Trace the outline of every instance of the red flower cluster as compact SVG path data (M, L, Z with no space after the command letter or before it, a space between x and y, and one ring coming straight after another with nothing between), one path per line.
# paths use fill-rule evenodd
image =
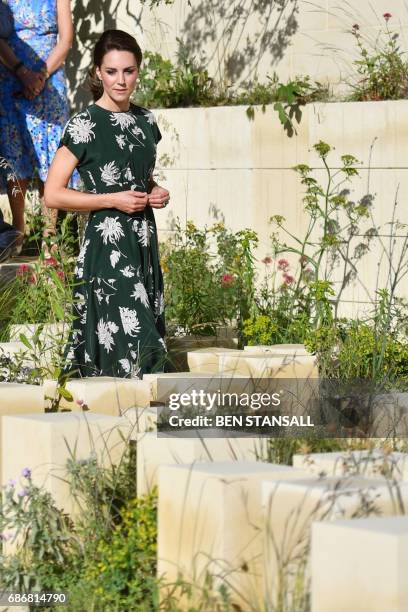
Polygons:
M277 263L278 263L278 269L284 272L286 272L289 268L289 262L285 259L281 258L283 259L279 259Z
M31 267L27 264L21 264L18 268L16 273L16 277L17 276L21 278L28 277L27 279L29 284L35 284L36 282L36 278L35 276L32 272Z
M269 265L271 264L273 260L272 261L272 257L268 256L266 256L263 260L262 258L262 263L266 264L264 265Z
M387 12L383 14L384 19L388 22L388 21L392 16L392 14L388 12Z
M234 281L234 277L230 274L224 274L222 277L221 282L223 286L228 285L229 285Z
M291 275L290 275L285 272L283 275L284 283L287 285L293 284L295 282L295 278Z

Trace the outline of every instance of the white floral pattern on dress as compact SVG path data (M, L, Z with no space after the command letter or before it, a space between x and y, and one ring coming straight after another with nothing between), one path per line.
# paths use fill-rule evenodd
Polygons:
M143 283L139 282L134 285L134 290L132 294L131 292L131 297L135 297L135 300L140 300L140 301L145 307L149 307L149 303L148 296L146 290L146 289Z
M96 231L100 231L103 239L103 243L106 245L108 241L112 244L115 244L117 240L118 240L125 235L122 226L120 222L118 221L119 217L106 217L103 222L99 223L96 227Z
M101 174L101 180L108 186L121 185L120 179L121 175L119 168L117 168L115 161L111 161L111 162L104 164L103 168L100 168Z
M99 344L103 346L107 352L110 352L115 344L114 339L112 335L118 332L119 328L114 322L108 321L106 322L101 318L98 323L97 328L97 332Z
M156 122L154 114L150 111L144 111L144 115L146 118L148 123L152 125Z
M130 309L126 307L119 307L120 315L123 327L125 334L132 336L136 336L140 331L140 325L136 310Z
M119 260L121 256L121 255L120 251L114 250L112 250L110 256L110 263L114 269Z
M92 129L97 125L89 119L84 119L79 115L74 117L67 125L68 134L69 133L73 140L74 144L87 143L91 141L95 136L95 134Z
M126 373L130 373L131 367L131 365L129 359L125 358L121 359L120 358L119 362L121 366Z
M120 126L121 130L123 130L127 128L135 123L135 118L131 113L125 112L114 112L110 114L111 122L113 126Z
M134 267L131 265L129 265L119 271L123 274L123 276L130 278L134 276L135 272L134 271Z
M126 142L125 136L122 133L121 135L117 135L115 136L116 140L117 143L120 148L120 149L124 149Z

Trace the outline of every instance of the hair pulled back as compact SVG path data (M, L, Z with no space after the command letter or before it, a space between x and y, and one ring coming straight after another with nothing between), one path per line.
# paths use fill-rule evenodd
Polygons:
M127 51L132 53L135 57L138 68L140 68L143 55L140 47L134 37L127 33L121 30L111 29L113 30L106 30L100 37L95 46L93 54L93 65L88 74L87 84L92 94L94 101L100 98L103 93L103 87L102 83L96 74L96 67L100 68L104 57L111 50Z

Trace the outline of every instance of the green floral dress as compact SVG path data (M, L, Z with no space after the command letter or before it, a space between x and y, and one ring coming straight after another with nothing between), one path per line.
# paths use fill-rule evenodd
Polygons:
M162 370L166 355L164 311L163 278L160 266L156 225L152 208L148 205L143 212L127 214L114 208L94 211L90 213L75 271L74 304L75 317L66 352L67 364L65 370L83 376L103 376L140 377L143 373ZM78 169L86 191L93 193L109 193L127 190L146 191L155 165L156 147L161 135L153 114L146 109L132 105L128 112L112 112L92 103L86 110L72 117L65 127L60 146L65 145L78 159Z

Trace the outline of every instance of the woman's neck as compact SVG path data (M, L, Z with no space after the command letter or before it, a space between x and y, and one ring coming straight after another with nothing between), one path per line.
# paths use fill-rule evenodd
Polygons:
M94 103L99 106L100 106L106 110L114 112L127 112L130 107L130 102L129 98L125 100L118 102L114 101L110 97L103 94L101 98L100 98Z

